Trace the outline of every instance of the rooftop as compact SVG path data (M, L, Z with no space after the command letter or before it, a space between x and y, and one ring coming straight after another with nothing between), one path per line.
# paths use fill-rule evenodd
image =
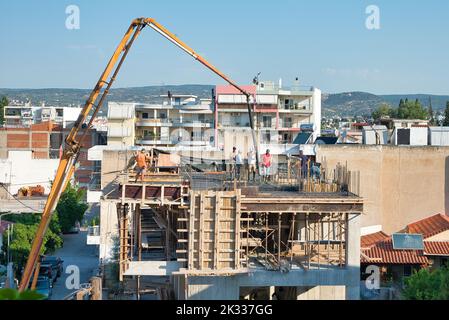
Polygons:
M431 237L447 230L449 230L449 216L442 214L438 214L431 216L410 224L405 228L406 233L422 234L424 239Z

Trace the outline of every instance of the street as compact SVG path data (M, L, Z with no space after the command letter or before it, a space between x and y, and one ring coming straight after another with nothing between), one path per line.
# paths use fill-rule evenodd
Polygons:
M77 234L72 234L64 235L64 246L53 254L54 255L60 257L63 261L64 271L54 284L51 300L61 300L68 295L77 289L67 289L66 284L66 278L71 275L65 273L68 266L76 266L79 268L80 276L80 284L87 283L91 277L95 274L98 267L97 246L93 245L89 246L86 243L87 231L81 231Z

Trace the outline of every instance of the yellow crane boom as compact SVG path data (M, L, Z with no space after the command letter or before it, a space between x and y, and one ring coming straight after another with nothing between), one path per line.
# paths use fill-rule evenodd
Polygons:
M180 48L227 82L241 93L246 96L253 141L256 152L256 158L258 162L259 156L258 149L253 124L251 105L251 94L246 91L229 78L183 42L176 36L161 25L152 18L138 18L132 21L132 22L113 54L101 76L82 109L79 116L70 132L65 140L64 150L61 158L59 164L52 187L46 202L42 215L20 283L19 291L23 291L27 289L32 275L38 260L44 237L49 225L52 214L62 193L73 175L76 163L78 159L81 147L81 143L87 134L107 95L118 74L121 67L134 42L141 32L147 25ZM91 112L91 116L87 124L86 121Z

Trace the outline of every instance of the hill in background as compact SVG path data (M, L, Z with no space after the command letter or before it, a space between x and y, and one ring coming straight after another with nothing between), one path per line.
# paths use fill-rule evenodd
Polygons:
M346 92L344 93L329 94L323 93L322 102L323 116L330 116L334 115L345 116L368 116L382 103L388 103L394 107L398 106L400 99L407 99L412 100L419 99L426 108L429 104L429 98L431 96L433 111L443 111L448 100L449 102L449 95L408 94L394 95L379 95L363 92ZM153 86L122 88L111 89L100 115L105 113L107 101L134 102L144 103L155 102L159 102L163 99L159 95L166 95L169 90L173 94L192 94L202 98L211 98L211 90L215 87L211 85L167 85L163 86ZM76 106L83 105L87 99L91 91L90 89L0 89L0 96L6 95L10 101L21 101L19 102L31 101L33 105L40 105L45 102L46 105L53 106Z

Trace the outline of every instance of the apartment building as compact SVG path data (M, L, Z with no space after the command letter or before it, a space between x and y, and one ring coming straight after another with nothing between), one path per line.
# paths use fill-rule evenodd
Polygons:
M50 121L60 125L64 128L67 128L70 124L75 122L82 108L68 107L57 107L41 105L43 106L32 106L28 103L23 106L6 106L4 109L4 126L8 128L19 127L29 127L33 124Z
M233 146L239 146L244 153L253 145L246 97L233 87L226 85L217 85L210 99L201 99L193 95L162 95L158 97L159 103L131 103L109 102L108 117L108 145L117 147L144 146L172 147L176 146L197 147L211 147L229 153ZM291 88L284 88L269 81L265 81L255 85L248 85L242 87L252 95L253 121L260 150L270 149L273 154L298 154L300 144L316 141L321 129L321 91L317 88L300 86L297 80Z
M159 103L128 103L110 102L108 106L108 145L113 146L130 146L134 145L168 147L181 144L192 146L207 146L214 142L214 137L213 130L214 126L213 115L213 103L212 99L198 99L198 97L193 95L164 95L159 97L163 101Z
M64 141L71 128L63 128L61 124L58 124L51 121L45 121L43 122L35 123L28 126L22 126L6 127L0 128L0 159L8 159L10 152L22 152L31 151L31 158L36 160L51 159L59 160L61 154ZM99 163L88 160L87 154L87 150L96 145L102 145L106 144L106 137L103 132L92 129L83 141L83 146L81 150L74 176L76 183L81 187L88 188L92 181L94 173L99 171L98 167ZM18 173L11 172L13 175Z
M270 149L273 154L286 154L298 153L299 140L314 141L319 135L321 128L321 92L318 88L300 86L297 79L291 88L283 88L280 80L278 85L271 81L260 82L256 85L250 85L242 87L255 98L253 112L253 121L260 150ZM216 146L227 152L231 152L233 146L239 146L245 153L252 145L252 138L250 132L250 124L247 107L246 97L231 86L216 86L216 104L215 117L217 125L216 130ZM308 134L310 139L299 138L301 134Z

